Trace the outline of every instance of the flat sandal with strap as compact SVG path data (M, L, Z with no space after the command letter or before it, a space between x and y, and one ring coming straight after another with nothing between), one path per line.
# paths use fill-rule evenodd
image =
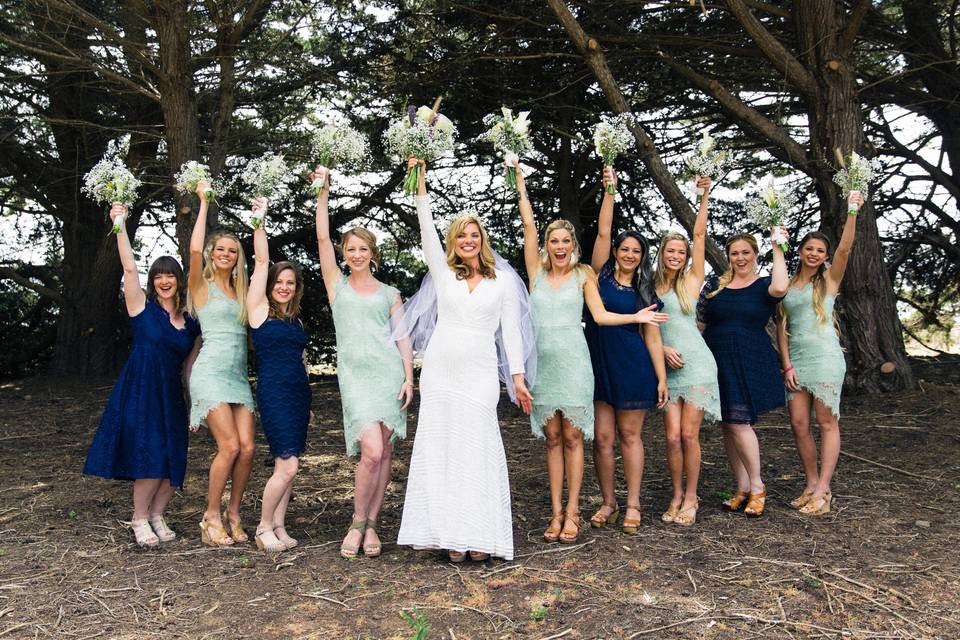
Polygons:
M613 509L609 515L604 514L599 510L591 516L590 523L593 528L602 528L609 524L610 525L615 525L619 517L620 510L617 504L612 505L603 503L600 507L601 510L604 507L609 507Z
M750 493L746 491L742 491L738 490L732 497L722 502L723 508L729 511L735 512L744 507L750 495Z
M559 540L563 524L564 512L557 512L552 514L548 528L543 532L543 537L546 542L556 542Z
M819 496L813 497L802 507L798 510L804 515L821 516L829 514L831 510L832 502L832 493L826 493Z
M621 525L621 532L629 534L634 534L638 532L642 519L629 517L625 515ZM632 509L637 511L641 511L641 505L627 505L628 510Z
M689 507L679 509L673 520L673 523L681 526L691 526L695 524L699 505L699 498Z
M580 530L580 517L579 510L575 512L568 512L564 514L566 518L563 525L563 529L559 536L559 542L562 544L572 544L578 541ZM571 535L565 532L568 523L573 524L576 528L574 533Z
M749 500L743 512L749 517L759 517L763 515L765 508L766 491L764 487L760 492L749 494Z
M379 539L379 533L376 519L368 519L366 528L363 535L363 551L365 556L369 558L378 557L382 552L382 543ZM366 531L372 531L377 537L377 542L374 544L366 545Z
M347 535L352 530L357 530L361 532L361 538L360 543L353 545L348 545L345 541L341 543L340 554L342 558L349 559L353 559L357 557L367 525L367 519L366 518L359 520L354 520L348 528Z

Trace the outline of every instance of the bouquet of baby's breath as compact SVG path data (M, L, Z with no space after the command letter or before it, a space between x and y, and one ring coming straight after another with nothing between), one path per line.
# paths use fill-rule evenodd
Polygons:
M241 174L240 179L246 186L248 194L251 199L262 197L270 198L283 193L292 177L291 171L281 156L268 152L262 156L254 159L248 163ZM262 222L262 216L254 212L247 223L256 230Z
M772 241L778 244L784 253L788 248L782 228L785 224L789 211L796 203L796 199L791 189L777 189L772 174L767 174L763 185L759 190L758 195L749 201L746 206L748 214L753 222L762 229L773 229Z
M315 197L322 191L326 174L330 169L357 170L363 167L369 156L369 144L365 136L350 126L329 124L322 127L315 132L312 138L312 152L321 168L309 188Z
M596 151L601 157L604 165L612 167L616 158L634 145L635 139L629 127L633 122L633 116L629 113L621 113L614 115L602 115L600 121L594 129L594 142ZM616 187L612 181L607 187L607 192L613 195L616 191Z
M490 127L479 139L491 143L495 150L503 154L506 166L505 181L507 187L516 190L517 186L516 169L512 164L519 159L521 154L532 149L533 145L529 135L529 111L520 112L515 118L510 108L502 107L501 114L489 114L483 118L484 124Z
M115 154L104 156L85 176L82 190L99 203L110 204L116 202L129 206L136 202L136 192L142 182L127 168L122 160ZM125 216L120 216L115 221L111 231L115 234L121 233Z
M406 115L394 121L384 134L384 140L387 151L404 161L410 156L430 163L453 149L457 129L450 120L430 107L422 106L418 108L410 106ZM419 168L415 165L409 171L402 185L405 195L414 195L417 191Z
M875 158L869 160L853 151L845 161L838 151L838 158L841 162L841 168L834 176L834 182L843 189L844 196L849 198L850 193L858 193L864 197L868 197L870 183L881 168L879 161ZM853 203L848 203L848 213L854 215L858 212L859 206Z
M175 176L176 182L175 186L180 193L185 194L195 193L198 186L201 182L205 181L212 184L205 191L206 196L211 202L216 202L216 192L212 185L213 181L208 165L194 161L187 161L181 167L177 175Z
M703 131L695 151L684 160L688 174L694 177L693 189L698 201L703 194L703 189L696 186L695 180L697 176L715 178L721 173L727 164L729 157L725 151L717 150L716 140L707 131Z

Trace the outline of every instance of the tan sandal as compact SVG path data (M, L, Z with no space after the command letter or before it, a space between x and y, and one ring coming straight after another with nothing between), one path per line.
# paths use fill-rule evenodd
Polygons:
M236 543L246 543L249 539L243 528L243 526L240 519L233 520L227 511L224 511L222 520L228 523L230 530L230 535Z
M268 553L278 553L287 550L287 546L280 540L276 536L272 528L262 530L258 529L255 535L255 541L257 548L261 551ZM263 538L268 535L272 535L275 541L270 541L264 542Z
M615 525L619 517L620 510L618 505L616 504L611 505L603 503L598 511L591 516L590 523L593 528L602 528L608 525ZM613 508L610 514L603 514L600 509L605 507Z
M176 539L177 535L174 531L169 528L162 515L151 515L148 519L152 529L153 529L161 543L172 541Z
M543 537L546 542L557 542L560 536L563 524L564 512L557 512L552 514L548 528L543 532Z
M729 511L735 512L740 510L746 503L751 493L744 491L738 491L732 497L725 500L722 503L723 508Z
M199 525L201 529L201 539L203 544L216 547L233 546L234 540L227 534L222 522L218 525L208 521L205 516Z
M469 556L472 561L479 562L483 562L490 559L490 554L485 552L475 551L469 551Z
M801 494L801 495L795 498L790 502L790 506L795 509L800 509L809 502L812 495L813 495L813 491L807 488L805 488Z
M661 515L661 520L666 523L672 523L676 517L679 512L679 505L674 505L672 502L668 507L667 511Z
M346 559L353 559L357 557L367 525L367 520L365 518L360 520L353 520L347 531L348 536L351 530L357 530L361 532L361 539L359 543L355 545L346 544L346 535L340 547L340 556Z
M699 506L699 497L694 504L684 509L679 509L672 523L682 526L693 526L696 522L696 518Z
M749 494L749 499L744 510L745 515L752 517L759 517L763 515L765 508L766 491L764 487L760 492Z
M466 553L453 550L447 550L447 554L450 562L455 563L461 563L465 561L466 557Z
M636 534L641 523L641 518L632 518L625 515L621 525L621 532L629 534ZM632 509L637 511L641 511L640 505L627 505L627 510Z
M368 519L366 528L363 535L363 550L365 557L372 558L380 556L382 552L382 543L379 538L377 522L375 519ZM366 544L366 536L368 531L372 531L375 536L377 536L377 542L374 544Z
M569 512L564 514L566 518L563 525L563 529L559 536L559 542L562 544L572 544L577 542L580 531L580 517L579 510L575 512ZM576 528L572 535L567 532L567 524L571 524Z
M820 496L811 497L805 505L799 509L800 513L813 516L822 516L830 513L832 504L832 493L827 493Z

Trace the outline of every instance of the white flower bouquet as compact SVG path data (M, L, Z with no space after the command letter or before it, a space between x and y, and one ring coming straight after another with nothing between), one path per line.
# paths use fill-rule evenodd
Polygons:
M275 195L282 193L292 177L291 171L281 156L268 152L262 156L251 160L246 166L241 174L240 179L246 186L251 199L259 197L271 198ZM258 229L262 222L262 216L254 213L248 223L252 228Z
M692 187L697 200L703 195L703 189L696 186L696 176L702 176L716 178L724 169L728 161L728 156L725 151L717 150L717 142L707 131L703 131L695 151L684 160L689 175L694 179Z
M409 156L428 162L432 162L445 153L453 149L457 129L450 120L430 107L422 106L418 108L410 106L406 115L394 121L384 134L384 141L388 152L405 161ZM419 169L416 165L410 169L402 185L405 195L414 195L417 190Z
M633 116L629 113L621 113L616 115L603 115L594 130L594 142L597 154L601 156L604 165L613 166L615 158L632 147L635 141L629 126L633 123ZM607 188L607 192L611 194L616 193L616 186L611 182Z
M118 202L130 207L136 200L136 193L142 182L127 168L122 160L115 155L108 155L102 159L85 175L82 190L97 202L107 204ZM112 230L114 234L122 233L124 219L122 215L115 220Z
M314 196L319 195L323 188L326 173L331 169L336 168L354 170L362 168L368 159L370 153L369 144L365 136L355 129L347 125L338 125L330 124L322 127L316 131L312 137L312 153L320 166L320 170L314 180L309 189Z
M505 182L507 187L515 191L517 187L516 169L513 165L514 161L518 161L521 154L532 149L533 145L529 135L529 111L520 112L515 118L510 108L502 107L501 114L489 114L483 119L484 124L490 127L479 139L491 143L496 151L502 153L506 165Z
M181 166L179 171L175 178L176 181L175 186L178 191L183 194L188 194L195 193L200 182L205 181L212 184L213 182L208 165L194 161L187 161ZM216 190L211 186L205 190L206 197L211 201L216 202Z
M841 162L841 168L834 176L833 181L843 189L843 195L848 198L851 193L858 193L867 199L869 191L869 185L881 168L879 161L875 158L869 160L853 151L845 163L838 151L838 158ZM855 203L848 203L848 214L857 214L859 207Z
M748 214L753 222L763 229L774 229L771 239L780 246L781 250L786 252L788 248L782 230L789 211L796 203L795 195L791 189L777 189L772 174L767 174L757 196L746 204Z

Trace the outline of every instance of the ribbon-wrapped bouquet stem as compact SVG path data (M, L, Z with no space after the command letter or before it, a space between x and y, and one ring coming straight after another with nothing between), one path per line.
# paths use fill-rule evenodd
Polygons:
M511 109L502 106L500 114L489 114L484 117L484 124L490 127L480 138L485 141L491 143L496 151L503 154L504 162L506 166L505 177L505 183L508 189L517 190L516 167L512 165L518 160L522 154L532 149L533 145L529 135L529 111L520 112L515 118Z
M240 177L241 181L246 185L249 197L253 199L260 197L270 198L283 192L292 177L290 169L281 156L268 152L262 156L251 160L244 169ZM262 216L258 212L254 212L247 223L254 229L259 228L262 223Z
M778 244L782 251L786 252L788 248L782 228L790 210L796 203L795 195L791 189L777 189L772 174L768 174L758 194L746 204L747 212L753 222L763 229L773 229L772 241Z
M408 108L407 114L393 122L384 135L385 146L389 152L404 161L410 156L426 162L432 162L453 148L457 129L450 120L437 111L440 100L438 99L433 108L422 106L418 108L412 106ZM402 185L403 192L407 195L416 195L419 176L419 167L415 164L409 171Z
M90 196L96 202L109 205L115 202L130 206L136 201L136 193L142 182L127 168L122 160L116 155L108 155L99 161L85 176L82 190ZM125 215L116 219L112 228L112 233L117 234L122 232Z

